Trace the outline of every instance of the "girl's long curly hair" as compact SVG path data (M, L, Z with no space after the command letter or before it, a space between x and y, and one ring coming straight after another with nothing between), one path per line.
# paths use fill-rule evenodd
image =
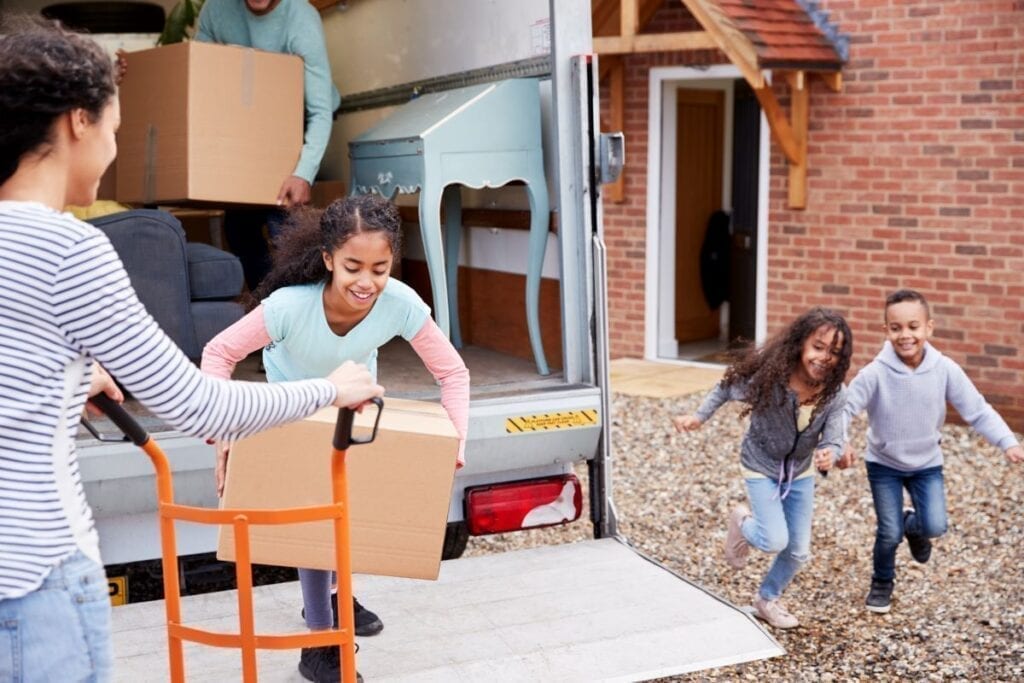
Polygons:
M323 254L334 252L355 235L366 232L381 232L389 241L394 259L399 258L401 247L401 219L396 206L390 201L378 195L367 194L347 197L333 202L323 211L302 206L290 212L284 228L276 240L271 270L255 290L249 307L254 307L273 292L283 287L321 282L330 282L331 274L324 263Z
M777 407L784 402L785 392L779 389L788 387L790 378L800 365L805 341L821 327L836 331L834 348L838 353L837 361L813 397L814 413L828 404L841 388L851 362L853 339L848 323L841 315L829 309L817 307L804 313L760 348L751 348L738 352L735 361L727 368L722 381L724 386L731 386L737 383L747 383L747 405L742 416Z
M76 109L84 109L92 122L97 121L115 93L112 61L97 43L85 36L69 32L56 23L17 15L0 15L0 183L6 182L17 170L23 158L30 153L47 154L52 143L54 121L63 114Z

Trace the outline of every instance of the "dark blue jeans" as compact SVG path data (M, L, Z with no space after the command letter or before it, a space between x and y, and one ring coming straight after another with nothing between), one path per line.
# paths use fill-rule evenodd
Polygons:
M915 471L901 471L878 463L866 462L867 469L877 520L877 527L873 555L873 580L890 581L895 578L895 559L896 551L905 534L918 537L933 538L943 535L947 529L947 518L942 465ZM904 488L909 492L914 512L907 517L905 525L903 514Z

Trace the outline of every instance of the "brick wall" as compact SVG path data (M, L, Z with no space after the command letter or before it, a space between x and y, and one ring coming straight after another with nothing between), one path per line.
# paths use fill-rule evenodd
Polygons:
M882 342L882 303L887 292L898 287L918 288L931 300L936 324L935 345L962 365L985 395L1018 431L1024 428L1024 304L1024 2L972 0L824 0L823 6L852 42L842 93L834 93L812 80L806 211L792 211L786 208L786 167L776 144L772 145L767 318L770 333L813 304L836 307L849 317L856 339L855 369L873 357ZM627 202L604 205L611 266L610 294L613 356L643 355L643 285L646 196L647 71L654 65L688 63L666 55L642 55L627 58ZM689 16L672 1L657 16L651 31L680 30ZM697 58L721 61L714 53Z

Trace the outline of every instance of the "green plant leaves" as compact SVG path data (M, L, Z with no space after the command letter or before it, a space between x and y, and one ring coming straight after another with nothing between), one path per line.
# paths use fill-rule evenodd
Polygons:
M167 45L184 41L190 38L204 0L181 0L172 8L165 22L164 28L157 42L158 45Z

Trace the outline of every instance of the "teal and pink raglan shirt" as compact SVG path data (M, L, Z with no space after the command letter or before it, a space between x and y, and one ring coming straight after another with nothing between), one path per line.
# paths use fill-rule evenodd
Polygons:
M202 370L209 374L228 379L237 363L261 347L268 381L275 382L325 377L347 360L365 364L376 377L378 348L398 335L408 341L440 385L442 403L460 438L458 464L463 465L466 433L468 428L469 374L462 359L429 315L429 308L408 285L391 277L365 318L343 336L336 335L329 326L323 306L324 283L285 287L275 291L249 314L209 342L203 351Z

